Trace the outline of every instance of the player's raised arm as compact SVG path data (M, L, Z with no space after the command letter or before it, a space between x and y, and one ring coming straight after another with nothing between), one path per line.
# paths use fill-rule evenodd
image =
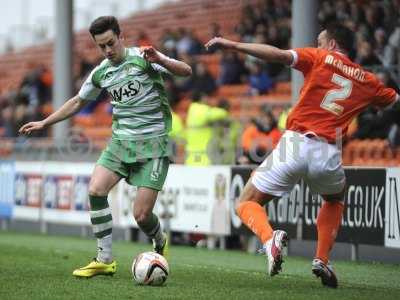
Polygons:
M219 37L215 37L206 43L205 46L207 50L210 48L215 47L224 49L228 49L237 51L257 57L264 60L268 62L272 62L281 63L287 65L291 65L293 62L293 57L292 53L288 50L283 50L276 47L264 44L249 43L245 43L237 42L226 39Z
M33 131L37 131L66 119L70 117L79 111L85 104L84 100L82 100L78 94L63 104L58 110L53 113L43 120L34 122L30 122L24 125L19 129L19 133L24 134L29 134Z
M161 65L174 75L183 76L192 76L192 70L190 66L184 62L174 59L168 57L155 49L151 46L146 46L148 47L143 47L139 50L143 53L144 57L147 61Z

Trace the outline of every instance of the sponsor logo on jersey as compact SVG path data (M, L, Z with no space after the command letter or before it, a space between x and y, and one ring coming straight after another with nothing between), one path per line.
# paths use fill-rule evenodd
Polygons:
M131 80L121 86L113 88L110 89L110 94L113 100L114 101L118 102L122 102L130 100L138 94L140 90L141 86L140 82L136 80Z
M112 71L109 71L111 72L107 72L104 76L104 79L107 80L111 78L114 74L116 72Z

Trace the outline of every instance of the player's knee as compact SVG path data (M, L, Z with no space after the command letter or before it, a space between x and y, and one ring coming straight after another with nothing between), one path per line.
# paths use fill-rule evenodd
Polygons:
M105 189L100 187L93 184L89 184L89 188L88 189L89 195L94 196L104 196L108 194L108 193Z
M134 212L134 217L138 225L146 223L146 221L149 219L150 215L151 214L145 211L136 211L138 212Z

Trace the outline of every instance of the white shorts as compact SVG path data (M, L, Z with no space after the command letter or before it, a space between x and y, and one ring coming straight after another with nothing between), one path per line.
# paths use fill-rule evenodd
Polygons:
M314 138L308 138L301 134L293 131L287 130L281 138L277 146L272 152L257 169L252 178L252 182L257 189L264 193L279 197L291 192L295 184L302 178L314 194L327 195L340 193L343 189L345 185L345 176L341 161L341 154L336 145L327 143Z

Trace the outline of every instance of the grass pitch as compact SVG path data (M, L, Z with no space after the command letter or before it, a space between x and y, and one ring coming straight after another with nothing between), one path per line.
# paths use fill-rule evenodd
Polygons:
M138 286L133 283L130 270L133 257L141 252L152 250L150 245L122 242L115 242L113 250L118 263L117 272L113 277L98 276L91 279L76 279L71 274L74 268L87 264L95 252L95 241L76 238L35 235L7 232L0 232L0 299L167 299L316 299L320 300L337 299L400 299L400 266L396 265L344 262L334 262L339 280L340 287L336 290L323 287L311 274L311 259L287 257L283 266L285 270L282 274L272 278L267 277L265 271L265 257L234 251L212 251L178 246L170 248L169 262L171 273L165 285L161 287Z

